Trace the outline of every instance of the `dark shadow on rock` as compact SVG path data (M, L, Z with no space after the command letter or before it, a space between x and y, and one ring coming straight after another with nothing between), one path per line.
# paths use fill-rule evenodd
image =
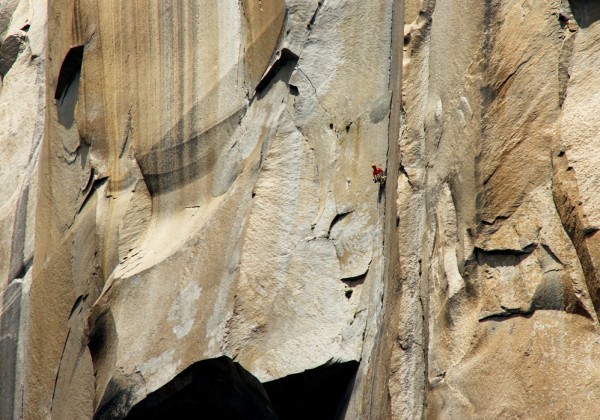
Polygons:
M57 108L58 119L60 124L67 128L71 127L73 123L75 106L77 102L82 63L84 48L83 46L78 46L70 49L62 63L56 86L55 97Z
M25 261L25 247L28 209L30 188L29 184L25 184L20 193L17 204L13 226L13 230L11 243L9 276L6 283L8 283L18 278L23 278L32 265L32 261L31 256Z
M14 401L17 394L17 376L19 329L21 318L21 306L22 284L21 280L15 280L7 286L2 293L2 311L0 315L0 419L8 419L13 418L14 412Z
M309 370L273 381L264 384L277 414L281 420L331 420L343 418L348 402L349 395L359 364L358 362L351 361L343 363L336 363Z
M580 28L587 28L592 24L600 19L600 2L597 0L569 0L569 4L574 18Z
M9 35L1 44L0 49L0 78L4 78L15 62L18 56L23 50L26 44L26 37L21 33Z
M144 385L142 376L138 372L127 375L119 372L116 376L112 378L108 384L104 393L105 397L94 415L94 420L111 420L122 419L126 416L128 411L134 403L133 401L135 391L143 387ZM143 418L155 418L150 415ZM175 419L179 417L171 417Z
M518 317L522 317L526 319L530 319L533 315L535 311L525 312L521 312L513 311L513 312L502 314L496 314L485 317L480 319L479 322L502 322L513 319Z
M236 420L241 419L254 420L262 420L277 419L264 388L258 380L238 364L227 357L201 361L194 364L179 374L172 380L156 391L151 393L131 409L126 419L163 420L177 419Z
M115 391L113 387L109 386L112 379L113 372L116 361L116 356L118 340L113 314L109 309L98 314L92 313L89 320L90 330L88 346L92 359L94 369L96 384L96 394L94 405L97 413L103 412L106 407L111 405L110 402L116 394L123 394L119 390ZM95 418L106 418L101 416L96 415Z
M291 62L294 66L299 58L289 50L284 48L270 70L265 74L282 31L285 17L285 0L277 0L268 8L272 11L280 7L283 14L272 17L268 25L263 25L265 16L262 12L254 17L257 21L245 22L250 26L255 24L265 28L261 33L248 32L252 35L239 62L223 72L202 97L195 98L191 108L185 110L183 98L188 94L187 89L195 94L201 90L196 85L196 77L191 77L191 87L182 83L171 87L170 81L188 71L196 71L193 67L170 66L166 69L148 68L149 72L154 75L162 93L169 94L161 108L167 118L159 117L169 126L161 126L156 138L144 138L142 144L132 143L133 155L140 168L150 194L154 197L181 189L199 179L213 175L214 167L219 157L227 151L228 142L234 135L248 109L248 102L239 96L239 89L246 90L248 98L259 99L267 93L272 85L283 76L289 79L290 71L284 76ZM246 11L258 9L256 0L239 2ZM191 48L189 61L194 62L198 61L196 54L204 52L203 48ZM197 24L195 14L189 14L189 24L192 28ZM137 122L134 112L128 121L128 126L135 126ZM238 86L233 90L225 84L237 79ZM241 73L250 78L243 83L238 83ZM224 91L235 92L233 97L224 98ZM181 37L173 41L181 45L185 41ZM253 18L245 13L245 19ZM131 100L136 101L134 92ZM181 22L172 22L178 26Z
M349 287L355 287L363 284L368 274L368 270L364 273L354 277L342 278L341 281L347 285Z
M265 88L273 81L279 72L287 67L287 76L285 76L286 84L291 75L291 71L296 67L299 57L290 50L283 47L277 59L260 81L256 87L256 92L260 93L264 92Z
M147 153L135 155L151 195L156 196L176 190L198 179L211 174L216 161L227 144L227 140L233 137L248 109L247 104L209 127L203 127L202 131L186 135L186 127L194 126L194 121L198 121L204 109L212 104L207 100L216 94L215 88L183 115L156 144ZM284 82L287 86L298 61L298 57L290 51L284 48L278 58L257 86L256 93L250 101L261 100L266 96L272 86L279 82Z
M593 314L586 309L585 297L575 293L574 286L567 272L562 268L549 269L543 266L551 267L555 263L558 267L562 267L562 263L547 245L542 245L538 254L532 253L536 246L530 245L521 250L502 250L484 251L475 247L476 260L479 267L501 268L512 267L520 271L519 265L524 268L532 262L539 266L541 278L527 304L524 299L518 307L508 307L502 306L502 298L498 297L502 312L491 314L484 317L480 321L509 319L512 315L528 316L539 310L545 310L560 311L580 315L593 320ZM528 278L525 270L517 276L501 279L504 288L508 290L516 290L517 294L530 293L523 291L532 286L529 282L536 280ZM530 253L522 253L529 250ZM544 257L546 262L542 261Z
M183 134L185 126L195 116L196 111L195 107L179 120L150 152L136 157L151 196L156 196L176 190L190 183L211 173L215 162L224 144L224 140L232 137L247 109L243 108L211 127L186 139Z
M521 250L512 249L492 250L485 250L475 247L475 256L478 265L487 265L492 268L503 267L515 267L522 263L527 258L532 255L532 253L536 246L534 243Z

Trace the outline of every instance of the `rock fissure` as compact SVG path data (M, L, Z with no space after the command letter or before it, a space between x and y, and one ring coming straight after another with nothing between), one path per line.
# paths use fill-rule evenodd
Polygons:
M315 25L319 12L325 1L326 0L319 0L316 7L310 20L307 24L307 28L308 30L312 30L314 25Z
M332 220L329 227L328 232L328 237L335 225L344 221L347 217L353 213L354 213L354 210L348 210L350 211L346 211L339 213L337 213Z
M83 199L76 214L82 213L81 212L88 203L91 198L102 186L108 182L109 178L108 176L100 177L95 177L91 171L90 177L93 179L86 191L84 192Z
M69 326L66 336L64 340L63 348L59 360L55 375L54 384L52 394L51 403L49 408L49 412L52 413L52 410L55 399L57 389L58 385L58 379L61 372L61 366L67 350L67 346L71 332L71 328Z
M415 190L415 186L411 180L410 177L403 164L400 161L399 167L399 171L406 179L409 185L413 191Z
M323 106L317 90L310 79L302 69L301 67L297 66L296 68L304 77L313 89L315 99L320 108L330 117L328 118L333 118L333 115Z
M133 126L132 121L133 117L132 114L133 106L130 107L127 113L124 133L125 131L124 137L119 155L119 158L122 158L125 152L129 146L131 139L133 135Z

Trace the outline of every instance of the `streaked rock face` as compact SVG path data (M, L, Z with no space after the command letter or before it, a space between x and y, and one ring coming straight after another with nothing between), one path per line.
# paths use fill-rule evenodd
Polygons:
M0 297L0 418L16 418L17 409L23 405L28 328L28 301L27 296L31 283L31 269L34 252L35 213L38 190L39 157L44 131L45 98L44 89L44 44L46 37L46 12L45 1L8 1L0 3Z
M170 2L63 0L8 0L0 3L0 131L1 257L0 376L0 418L145 418L198 413L230 419L249 412L257 418L335 416L342 418L595 418L599 401L598 310L600 304L597 144L599 5L583 0L545 2L502 0L479 2L420 0L394 1L291 0ZM369 172L372 162L389 169L385 189L374 183Z
M394 417L468 418L563 417L595 418L599 395L590 389L597 388L598 317L594 211L596 170L594 144L598 131L594 129L596 49L592 50L599 15L594 4L584 1L543 2L496 0L475 5L464 2L407 1L405 26L404 89L406 124L400 150L405 173L399 180L400 248L407 241L413 245L400 252L404 296L399 306L416 310L400 316L399 344L391 351L397 372L390 380ZM426 384L412 385L410 381L424 370L427 376ZM427 319L424 326L414 312Z
M42 152L33 283L30 295L31 315L25 401L26 416L62 418L118 418L198 361L228 356L261 381L268 382L323 366L368 359L375 344L382 315L384 191L370 179L370 163L385 166L388 146L392 4L368 5L358 1L301 2L274 0L258 2L110 2L53 1L49 3L45 139ZM358 388L347 415L361 416L370 375L367 362L359 369Z

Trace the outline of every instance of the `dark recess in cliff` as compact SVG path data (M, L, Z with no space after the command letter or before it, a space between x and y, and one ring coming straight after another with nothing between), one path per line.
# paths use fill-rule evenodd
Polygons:
M250 373L226 356L215 359L200 361L189 367L164 386L149 395L131 409L125 418L129 420L158 420L177 419L236 420L241 419L254 420L292 420L296 419L329 420L343 418L359 363L354 361L327 365L262 384Z
M75 75L81 71L84 46L77 46L69 50L64 59L61 67L56 85L56 89L54 98L58 100L63 96L66 90L74 79Z
M260 81L257 86L256 89L257 92L263 92L268 85L275 79L275 77L280 70L287 66L293 69L297 64L299 57L294 53L290 50L286 48L282 48L279 56ZM286 84L289 80L289 77L286 77Z
M143 400L132 408L126 418L130 420L137 419L151 420L168 419L195 419L218 420L259 419L263 420L278 419L272 409L268 398L260 382L238 364L226 357L221 357L216 359L206 360L198 362L189 367L160 389L150 394Z
M330 420L343 418L359 363L353 361L344 363L338 363L309 370L273 381L264 383L265 388L280 420Z
M77 101L84 48L83 46L78 46L70 49L62 63L56 86L55 97L57 101L58 113L58 117L60 124L67 128L71 128L74 118L75 105Z
M578 26L582 28L587 28L593 23L600 19L600 3L596 0L569 0L569 4L574 18L576 21Z

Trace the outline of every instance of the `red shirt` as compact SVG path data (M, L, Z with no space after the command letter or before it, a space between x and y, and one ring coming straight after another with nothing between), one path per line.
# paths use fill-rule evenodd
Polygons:
M381 168L377 167L374 167L373 170L373 176L376 176L384 173L384 172Z

